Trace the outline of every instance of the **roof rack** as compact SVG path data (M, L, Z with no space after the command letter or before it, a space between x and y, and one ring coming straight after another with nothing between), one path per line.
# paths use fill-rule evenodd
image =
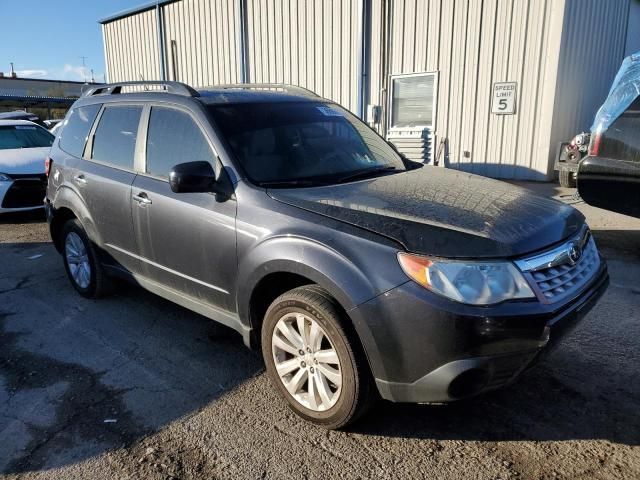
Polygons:
M242 84L224 84L211 86L205 88L226 89L242 89L265 90L282 90L289 93L296 93L311 97L320 97L315 92L297 85L273 83L244 83Z
M159 90L169 93L186 96L195 97L199 96L198 92L188 85L180 82L170 81L129 81L125 82L121 82L101 85L89 88L83 92L82 97L86 97L98 95L122 94L122 87L134 86L132 87L144 87L147 91L149 86L158 86L163 87Z

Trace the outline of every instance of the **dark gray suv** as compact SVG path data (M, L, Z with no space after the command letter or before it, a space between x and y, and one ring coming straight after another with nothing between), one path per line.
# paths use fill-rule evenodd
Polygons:
M234 85L196 91L183 84L171 82L136 82L92 88L74 104L50 153L46 205L51 234L74 288L85 297L98 297L109 291L115 278L127 279L161 296L239 331L248 346L261 348L269 376L286 401L302 417L330 428L342 427L360 416L377 395L390 401L440 403L469 397L508 384L590 309L609 283L606 267L581 214L569 206L530 194L522 189L466 173L410 162L347 110L300 88L280 85Z

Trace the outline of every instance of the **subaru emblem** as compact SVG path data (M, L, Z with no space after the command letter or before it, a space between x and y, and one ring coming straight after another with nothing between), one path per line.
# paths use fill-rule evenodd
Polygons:
M580 259L582 255L582 250L579 244L574 242L569 247L567 252L569 261L572 265L575 265Z

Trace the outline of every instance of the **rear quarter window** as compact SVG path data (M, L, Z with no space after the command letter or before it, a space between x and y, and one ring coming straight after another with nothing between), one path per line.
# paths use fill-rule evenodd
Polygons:
M100 104L95 104L75 108L70 111L69 115L65 121L60 134L59 147L67 153L76 157L82 157L88 134L99 110L101 106Z
M133 170L135 149L139 123L142 110L142 106L109 106L104 109L94 135L91 159L119 168Z

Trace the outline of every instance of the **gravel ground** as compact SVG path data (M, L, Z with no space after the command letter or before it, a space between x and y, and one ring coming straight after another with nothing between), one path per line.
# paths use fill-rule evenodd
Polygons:
M1 478L293 478L550 478L640 478L640 221L575 203L587 216L598 243L610 263L611 286L598 305L557 349L510 387L474 400L448 406L429 406L380 404L368 417L346 432L329 432L298 420L276 395L263 372L259 356L245 349L238 334L137 288L124 288L110 298L94 302L77 296L66 279L60 258L52 247L41 214L0 217L0 466ZM528 188L573 204L572 192L548 184L524 184Z

